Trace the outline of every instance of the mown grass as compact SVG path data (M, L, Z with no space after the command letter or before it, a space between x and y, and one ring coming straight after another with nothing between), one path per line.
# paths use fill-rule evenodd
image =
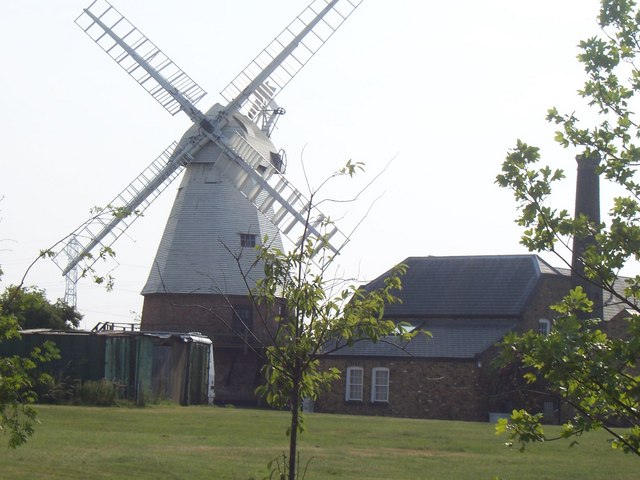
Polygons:
M15 451L0 446L0 479L7 479L263 479L266 475L266 464L287 448L285 435L288 419L286 412L210 407L155 406L144 408L102 408L55 406L39 406L42 423L29 443ZM578 446L570 448L567 442L551 442L530 447L523 453L504 447L504 438L495 436L492 424L312 414L307 419L307 432L302 436L300 448L303 462L311 460L306 480L335 479L353 480L386 479L450 479L489 480L498 476L501 480L626 479L640 478L640 459L614 451L608 445L604 431L581 438Z

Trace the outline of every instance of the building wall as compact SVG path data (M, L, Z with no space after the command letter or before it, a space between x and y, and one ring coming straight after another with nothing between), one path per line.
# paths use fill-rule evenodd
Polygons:
M263 345L271 343L267 326L273 331L272 320L264 321L260 318L274 318L265 311L257 311L246 296L234 296L190 294L147 294L144 300L141 329L153 331L199 332L213 340L215 371L215 403L230 403L242 405L253 405L259 402L254 393L262 378L260 371L263 365L262 354ZM253 319L250 332L235 320L234 308L244 307L251 309Z
M322 368L337 367L341 372L341 378L334 383L329 392L321 395L315 403L315 412L373 415L417 418L486 421L487 415L485 398L479 388L478 371L475 361L443 361L428 359L382 359L355 357L333 357L322 360ZM385 367L389 369L389 403L371 403L371 385L372 369L376 367ZM363 367L364 378L363 385L364 389L362 402L345 402L346 369L351 366Z
M261 342L268 342L267 324L261 320L261 315L266 318L268 314L265 310L259 312L252 306L248 296L231 296L204 294L147 294L144 298L141 326L144 330L183 332L199 332L215 341L216 345L226 346L228 344L235 344L245 332L234 326L234 308L246 307L251 309L253 319L251 331ZM252 340L250 334L247 339Z
M540 280L538 286L529 301L522 316L517 328L518 332L524 332L530 330L538 331L538 323L540 319L547 319L552 321L559 314L550 308L550 305L559 303L564 296L568 294L571 287L571 282L570 277L554 275L543 275Z
M239 405L255 405L261 403L255 394L255 390L262 382L261 369L264 363L261 357L251 350L247 351L230 348L217 348L214 342L215 384L215 403Z
M539 319L545 318L552 321L559 314L548 307L559 302L568 294L570 289L573 288L571 277L567 276L562 276L544 275L538 287L526 309L518 326L518 330L522 332L532 329L536 332ZM614 317L600 323L598 327L609 336L615 338L623 338L628 335L627 330L627 325L624 319L627 314L623 311ZM602 310L594 312L594 315L602 315Z
M599 326L600 329L609 336L613 338L629 338L628 323L625 318L629 317L629 314L625 309L615 316L608 321L602 322Z

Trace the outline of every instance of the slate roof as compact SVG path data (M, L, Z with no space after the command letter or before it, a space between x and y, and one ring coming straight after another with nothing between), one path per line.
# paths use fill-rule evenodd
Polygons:
M560 273L536 255L494 255L492 256L480 256L410 257L402 262L408 266L407 272L402 278L403 290L395 295L402 299L402 303L388 306L385 311L385 316L398 318L415 317L473 317L514 318L521 314L536 286L540 275L548 273L556 274ZM375 288L383 283L388 272L368 284L366 288Z
M628 306L612 295L611 293L603 292L603 319L606 321L610 321L617 315L625 309L630 314L632 313ZM627 287L627 277L618 277L614 283L614 288L620 295L624 295L625 288ZM633 301L633 298L628 300Z
M423 328L431 333L432 337L420 334L407 344L400 343L396 337L388 337L383 341L376 343L366 340L357 343L353 346L338 351L331 355L348 357L353 356L400 358L414 357L425 358L442 358L471 359L493 345L515 326L513 321L496 320L479 322L471 320L460 320L451 322L435 321L425 323Z
M351 347L339 350L331 355L345 357L371 357L472 359L499 341L507 332L515 327L542 275L559 275L569 279L570 271L553 267L536 255L517 255L425 257L410 257L402 262L408 266L407 273L402 277L403 291L395 293L404 303L386 306L385 317L404 321L429 331L433 336L419 335L406 345L400 345L396 337L389 337L381 342L362 341ZM604 319L609 320L623 309L623 305L605 296ZM382 285L389 271L364 287L371 290ZM615 287L622 292L624 288L624 279L619 278Z
M419 335L400 350L396 336L377 343L363 341L334 353L338 356L401 357L471 359L496 343L515 325L536 288L542 274L563 275L539 257L532 255L501 255L481 256L409 257L402 262L409 268L402 278L403 290L396 294L403 302L385 307L385 317L405 321L429 331L433 336ZM389 271L368 284L365 288L371 289L381 286Z

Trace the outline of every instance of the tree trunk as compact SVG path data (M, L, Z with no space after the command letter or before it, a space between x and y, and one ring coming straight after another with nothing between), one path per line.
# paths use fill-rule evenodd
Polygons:
M289 457L289 465L288 480L296 480L297 452L297 440L299 420L300 410L300 384L299 380L295 380L291 397L291 417L290 434Z

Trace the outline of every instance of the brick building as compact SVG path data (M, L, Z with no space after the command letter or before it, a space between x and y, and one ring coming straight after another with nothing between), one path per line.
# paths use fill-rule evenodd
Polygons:
M215 381L216 403L243 405L255 405L258 401L255 394L255 388L262 383L261 369L264 363L263 356L263 347L272 343L268 327L273 331L273 316L263 309L258 310L246 295L149 294L145 296L143 324L145 328L157 331L183 331L198 332L213 339L216 370Z
M432 337L421 334L406 345L400 345L395 337L376 344L366 341L338 351L322 362L325 367L338 367L343 377L325 394L316 401L315 410L319 412L483 421L489 420L490 413L507 412L517 406L514 399L505 393L499 377L500 373L492 364L496 345L507 332L534 330L548 333L555 313L548 306L559 301L571 289L572 281L568 270L556 269L536 255L500 255L494 256L411 257L403 261L409 268L403 279L403 289L398 295L403 302L386 307L385 318L403 322L430 332ZM536 399L530 398L527 407L545 413L549 421L558 421L559 405L552 397L542 396ZM623 324L621 306L606 304L603 308L606 330L613 330ZM383 275L369 284L373 289L384 279Z

